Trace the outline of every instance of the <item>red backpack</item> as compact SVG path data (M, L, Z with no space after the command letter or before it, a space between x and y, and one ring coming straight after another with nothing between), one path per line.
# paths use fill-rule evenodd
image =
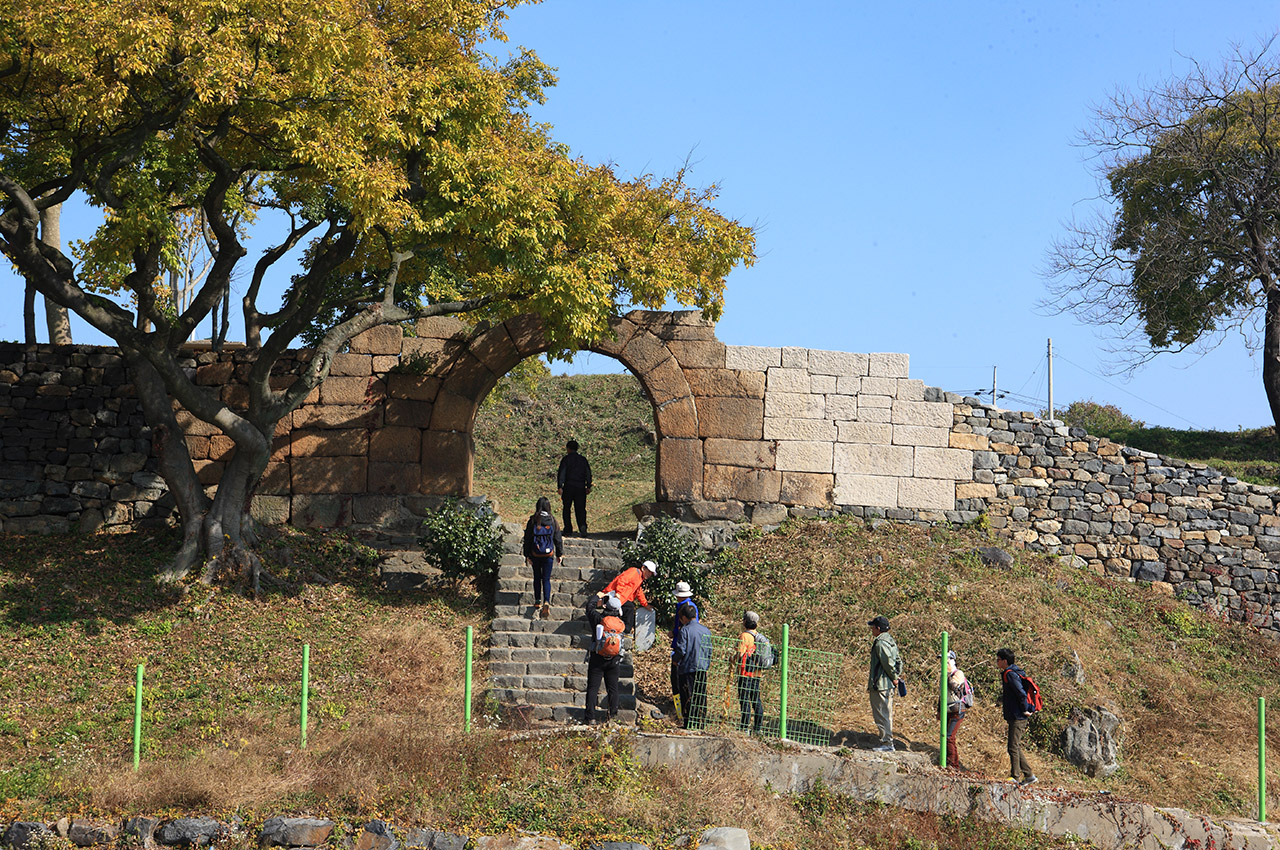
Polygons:
M1026 696L1026 702L1029 709L1033 712L1038 712L1043 710L1043 701L1038 687L1034 680L1024 671L1019 668L1018 672L1022 681ZM1002 675L1007 681L1007 674L1011 668L1007 668Z
M604 657L616 657L621 655L623 647L623 632L626 626L621 619L613 616L606 616L601 619L602 635L595 648L595 652Z

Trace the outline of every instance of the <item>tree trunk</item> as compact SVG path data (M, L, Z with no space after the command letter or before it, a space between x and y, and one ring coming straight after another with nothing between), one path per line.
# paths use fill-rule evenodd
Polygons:
M1264 387L1276 429L1276 438L1280 441L1280 289L1273 287L1267 291L1262 358L1262 372Z
M45 297L45 310L50 343L57 345L69 345L73 343L68 309ZM60 233L60 219L61 203L40 211L40 241L62 252Z
M29 279L25 285L23 308L24 332L24 342L28 345L33 345L37 343L34 314L36 290Z
M252 495L270 458L270 435L275 433L276 422L256 424L236 445L219 480L214 500L209 499L198 477L183 432L178 423L169 394L157 370L142 354L123 352L153 434L153 449L160 461L160 472L176 502L183 539L179 552L161 574L163 580L176 581L187 577L197 565L202 565L201 580L207 583L218 581L251 583L256 593L262 568L251 548L256 541L250 511Z

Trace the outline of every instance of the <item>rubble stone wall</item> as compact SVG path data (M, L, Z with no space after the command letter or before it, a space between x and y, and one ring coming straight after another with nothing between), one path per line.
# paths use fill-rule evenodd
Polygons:
M613 337L590 348L618 359L635 374L654 408L657 441L654 502L637 507L639 513L670 513L685 521L776 523L789 515L830 512L922 522L984 522L1028 548L1068 557L1100 573L1159 582L1193 603L1280 632L1280 489L1247 485L1205 467L1126 448L1026 413L997 410L910 379L906 354L831 352L804 348L725 346L699 312L635 312L614 319ZM372 329L334 359L329 378L281 423L252 510L261 521L319 527L371 525L408 531L444 495L471 496L475 412L498 379L523 359L549 349L541 327L533 317L519 317L479 331L442 317L419 322L413 337L390 325ZM109 348L0 345L0 533L39 533L131 528L170 522L173 508L151 451L151 436L120 356ZM190 348L184 364L197 382L233 406L244 404L251 352ZM178 411L200 479L211 486L217 483L234 444L216 428ZM275 381L288 382L309 352L288 354Z

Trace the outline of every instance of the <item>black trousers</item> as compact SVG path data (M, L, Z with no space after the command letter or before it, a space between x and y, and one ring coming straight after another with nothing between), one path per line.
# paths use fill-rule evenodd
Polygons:
M705 724L707 706L706 681L706 671L693 671L682 674L680 686L681 702L686 707L683 727L689 729L702 729Z
M634 635L635 630L636 604L634 600L630 600L622 605L622 618L625 628L625 633Z
M754 710L754 723L750 726L752 732L759 732L762 726L763 712L763 707L760 695L760 681L757 677L739 676L737 686L738 699L741 711L740 722L738 727L740 731L747 731L752 712Z
M564 533L573 533L574 527L571 514L576 514L578 533L587 534L586 501L587 494L585 486L566 485L562 489L562 526Z
M584 715L586 722L590 723L595 721L599 689L602 679L604 683L608 706L608 717L611 719L617 716L619 709L619 658L607 658L592 651L588 660L586 703Z

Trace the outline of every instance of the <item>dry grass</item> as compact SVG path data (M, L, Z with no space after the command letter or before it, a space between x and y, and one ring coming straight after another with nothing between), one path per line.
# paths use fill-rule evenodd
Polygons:
M1008 775L994 651L1001 646L1012 647L1045 694L1046 712L1032 723L1030 760L1042 778L1069 787L1111 790L1118 795L1227 815L1250 816L1256 791L1256 697L1280 697L1280 653L1275 642L1244 626L1223 623L1153 589L1060 566L1054 559L1021 556L1012 571L990 570L969 554L976 546L996 543L975 531L884 524L874 529L857 520L791 522L777 533L746 540L717 580L716 598L704 607L704 619L716 634L735 635L743 607L759 611L775 643L780 644L782 623L787 622L795 646L840 653L845 659L835 729L853 730L855 742L875 729L864 693L871 616L888 615L905 659L910 695L898 703L894 730L915 750L936 754L938 731L935 709L939 634L945 631L978 692L978 702L965 721L959 741L966 766L995 777ZM1121 772L1106 781L1088 778L1057 754L1057 737L1073 707L1109 706L1125 720ZM664 695L669 689L665 652L643 656L638 676L645 694ZM1086 673L1083 685L1065 677L1062 670L1075 651Z

